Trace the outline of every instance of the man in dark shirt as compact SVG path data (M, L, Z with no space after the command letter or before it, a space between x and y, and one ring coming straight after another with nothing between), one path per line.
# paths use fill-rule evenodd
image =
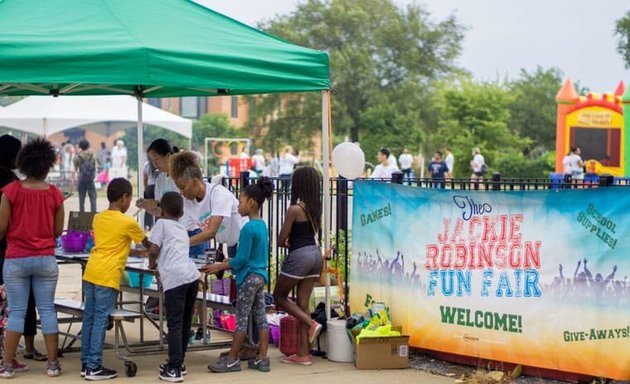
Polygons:
M442 154L440 151L436 151L432 160L428 167L429 171L431 174L432 186L436 188L445 188L445 175L448 171L448 168L445 162L442 161Z

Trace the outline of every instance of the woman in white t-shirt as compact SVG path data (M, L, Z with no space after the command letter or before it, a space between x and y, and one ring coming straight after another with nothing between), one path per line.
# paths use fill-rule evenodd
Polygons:
M205 182L199 166L196 162L193 154L189 152L181 152L172 156L170 160L170 170L172 178L184 197L184 218L190 223L194 223L202 232L191 237L189 245L193 246L204 243L214 238L219 242L228 246L228 257L235 256L240 231L246 221L238 212L238 199L227 189L219 184Z

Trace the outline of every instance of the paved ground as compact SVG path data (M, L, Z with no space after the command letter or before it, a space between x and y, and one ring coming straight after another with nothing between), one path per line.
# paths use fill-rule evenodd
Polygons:
M430 384L443 384L452 383L453 379L441 376L433 375L413 369L388 371L357 371L352 364L331 362L317 357L311 367L291 366L280 363L280 352L273 346L270 351L272 371L268 374L248 370L245 363L243 372L219 375L210 373L206 369L207 364L215 360L221 351L201 351L189 353L186 363L189 373L185 381L189 383L205 383L209 381L217 383L269 383L283 381L290 383L298 382L302 384L313 383L371 383L388 384L418 382ZM61 360L63 372L62 376L56 379L47 379L44 370L46 364L18 359L29 364L29 372L17 373L13 382L34 383L40 380L52 380L63 383L85 382L79 375L80 364L79 353L66 353ZM119 370L120 376L116 381L157 382L157 365L165 360L166 354L138 357L133 358L139 367L135 378L127 378L124 374L124 365L110 350L104 353L104 365ZM56 296L72 299L80 299L80 267L76 265L61 265L60 277ZM76 194L66 201L66 211L78 210L78 199ZM137 340L139 330L137 325L131 325L126 328L130 338ZM107 205L106 199L102 197L98 199L98 210L105 209ZM45 351L41 337L37 335L36 344L41 351ZM108 341L113 340L113 332L108 332ZM150 331L147 336L155 338L156 332ZM135 208L131 207L130 213L135 212Z

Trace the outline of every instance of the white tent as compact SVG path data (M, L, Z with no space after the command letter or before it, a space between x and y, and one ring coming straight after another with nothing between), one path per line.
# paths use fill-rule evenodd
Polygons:
M43 96L31 96L0 109L0 127L12 128L24 132L46 137L65 130L78 127L108 136L115 132L137 126L138 112L138 104L136 98L129 96L61 96L57 97ZM142 107L143 122L148 125L158 126L182 135L190 140L192 133L192 120L181 117L147 104L143 102Z

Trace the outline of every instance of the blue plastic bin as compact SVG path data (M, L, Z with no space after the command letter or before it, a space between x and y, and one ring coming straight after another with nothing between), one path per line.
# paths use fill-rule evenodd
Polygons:
M140 284L140 274L135 272L126 272L128 280L129 286L133 288L138 288ZM143 287L148 289L151 285L153 281L153 276L149 274L144 274L143 277Z

